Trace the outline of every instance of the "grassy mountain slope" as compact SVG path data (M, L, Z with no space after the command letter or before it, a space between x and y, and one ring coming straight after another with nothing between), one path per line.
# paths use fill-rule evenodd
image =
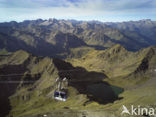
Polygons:
M89 70L99 71L105 73L110 77L113 77L126 76L131 73L135 71L143 61L143 60L146 56L150 56L147 54L150 53L152 48L145 49L141 50L138 52L130 52L128 51L123 47L119 45L116 45L111 48L104 50L93 50L89 52L84 56L79 59L71 59L71 63L76 66L82 66ZM151 53L152 55L155 53Z
M5 105L2 112L1 111L1 116L3 116L7 113L5 109L11 109L9 116L20 117L43 115L43 114L51 112L53 110L54 113L60 110L74 111L78 113L78 109L85 109L88 104L96 104L101 103L106 104L118 100L118 94L122 92L122 88L117 87L109 85L108 83L103 81L103 79L107 79L107 76L103 73L91 71L88 71L81 67L73 67L71 64L58 59L53 59L33 56L33 55L21 50L6 56L3 56L3 59L0 59L0 82L2 83L1 88L1 94L2 94L0 103ZM59 77L63 78L66 77L69 79L68 94L68 100L65 102L60 102L53 99L53 93L56 88L55 80ZM101 92L97 93L98 92L91 89L103 89L103 93L101 96ZM61 117L64 114L60 114ZM5 88L7 90L2 90ZM118 92L115 91L118 90Z
M109 104L103 106L104 110L110 109L111 110L117 110L113 113L119 113L115 116L120 115L121 111L120 109L122 105L126 105L126 107L130 107L132 105L136 106L140 105L143 107L156 107L155 101L156 101L154 97L155 97L156 94L154 93L156 81L155 79L156 73L156 47L151 47L144 49L141 50L137 52L130 52L125 49L121 46L120 45L116 45L111 48L105 50L97 51L98 50L91 51L80 59L70 59L66 60L69 61L75 66L81 66L85 68L89 71L91 70L105 73L109 78L103 80L105 81L112 85L118 86L124 88L124 92L118 96L123 98L122 99ZM96 106L94 107L92 108L96 108ZM100 114L100 111L96 111L99 112Z
M18 51L14 53L10 53L9 55L1 56L0 63L0 81L4 83L1 86L1 100L4 100L0 104L6 105L1 114L2 116L8 113L5 109L11 109L10 114L14 117L33 117L42 116L45 114L49 116L69 116L78 117L82 116L91 117L94 115L94 117L105 116L120 116L121 109L122 105L130 106L131 104L145 106L156 107L155 103L152 103L156 101L154 97L155 95L154 91L155 87L156 63L156 47L151 47L141 50L137 52L130 52L128 51L120 45L116 45L111 48L104 50L98 50L90 49L83 55L79 59L73 58L68 59L69 63L63 61L58 59L45 58L41 57L37 57L24 51ZM69 79L68 94L68 98L66 102L60 102L53 99L53 93L55 89L55 81L57 77L66 77ZM8 90L4 92L3 88Z

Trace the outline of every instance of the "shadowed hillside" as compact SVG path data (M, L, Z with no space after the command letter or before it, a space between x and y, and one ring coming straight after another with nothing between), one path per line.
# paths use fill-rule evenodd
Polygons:
M87 69L88 70L92 70L105 73L106 74L110 77L123 77L131 74L144 73L147 71L150 71L150 69L154 69L156 67L154 67L156 63L155 62L155 51L156 51L155 47L151 47L144 49L141 50L137 52L132 52L128 51L123 47L120 45L116 45L111 48L109 48L105 50L94 50L90 51L85 55L80 58L76 59L70 59L66 60L69 61L75 66L81 66Z
M1 116L7 115L10 109L10 116L23 116L35 114L33 111L38 110L37 114L41 113L45 113L45 111L40 111L44 108L48 109L49 112L52 108L56 110L66 107L70 108L74 108L75 106L80 107L84 107L89 104L95 102L102 103L100 104L105 104L113 102L119 99L118 96L123 90L122 88L116 87L121 92L117 93L110 85L102 80L108 77L103 73L91 71L89 72L85 69L81 67L74 67L69 63L63 61L59 59L42 58L36 57L24 51L18 51L7 56L3 56L4 58L0 60L0 83L2 83L1 88L7 88L7 94L5 90L1 90L1 94L2 94L1 98L0 103L5 105L1 113ZM53 95L55 88L56 90L56 85L55 81L58 77L62 78L66 77L69 83L68 90L68 98L67 102L59 102L53 99ZM101 90L101 92L96 93L94 89Z
M45 113L49 116L61 116L59 117L68 116L80 117L83 116L89 117L94 113L96 117L103 114L107 116L119 116L120 112L119 108L123 105L131 106L130 104L146 105L150 105L150 107L156 107L153 103L155 95L154 90L155 90L156 58L156 50L155 46L139 50L138 52L132 52L128 51L121 45L117 44L112 47L105 50L96 50L92 48L84 47L83 49L87 51L83 54L80 53L78 58L72 58L72 56L65 61L56 58L40 57L35 56L22 50L11 53L8 53L4 48L0 53L0 82L2 83L1 88L1 104L5 105L2 110L1 113L2 116L9 114L9 116L18 117L34 117L43 116ZM54 100L53 95L56 88L56 80L59 76L62 80L65 76L68 80L68 85L67 89L68 95L67 101L63 102L58 101ZM82 49L73 49L72 51L79 53ZM5 88L7 90L2 90Z

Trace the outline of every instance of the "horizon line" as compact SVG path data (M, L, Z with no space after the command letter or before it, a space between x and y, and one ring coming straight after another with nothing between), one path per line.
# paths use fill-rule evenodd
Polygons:
M115 21L108 21L94 20L95 19L91 20L92 19L89 20L85 19L87 20L83 20L71 18L72 19L68 18L70 19L62 18L47 18L45 19L41 18L38 18L34 19L27 19L20 21L16 20L4 21L1 22L0 20L0 23L7 23L14 22L21 23L26 21L30 21L45 20L45 21L52 20L59 20L57 21L61 20L70 21L74 20L72 21L83 22L93 22L108 23L115 23L130 22L145 21L149 20L152 21L156 21L156 20L151 19L149 18L134 20L129 20Z

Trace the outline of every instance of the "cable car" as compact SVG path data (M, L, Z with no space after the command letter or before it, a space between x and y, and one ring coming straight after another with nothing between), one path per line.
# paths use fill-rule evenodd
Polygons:
M66 101L67 100L67 96L65 92L57 91L55 91L54 94L54 99L61 101Z
M67 89L68 82L66 78L62 79L58 78L56 79L57 87L57 88L54 92L54 99L61 101L66 101L67 99L67 93L66 89Z

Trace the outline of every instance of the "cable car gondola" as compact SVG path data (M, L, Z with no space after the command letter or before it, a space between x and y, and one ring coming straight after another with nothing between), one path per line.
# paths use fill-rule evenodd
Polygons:
M62 81L59 77L58 79L56 79L57 84L58 82L57 88L54 92L54 99L58 100L59 101L66 101L67 99L67 94L66 87L68 83L66 78L65 77Z
M55 91L54 94L54 99L61 101L66 101L67 100L67 96L65 92L59 91Z

